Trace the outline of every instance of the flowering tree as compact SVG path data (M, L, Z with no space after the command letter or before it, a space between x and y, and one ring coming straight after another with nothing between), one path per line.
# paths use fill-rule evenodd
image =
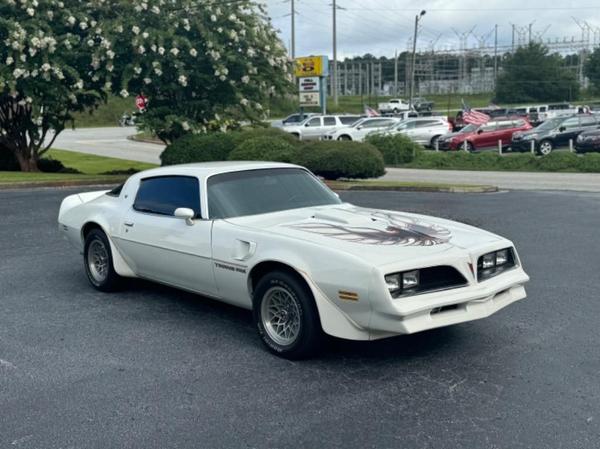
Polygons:
M102 24L110 9L106 1L100 0L79 1L75 0L3 0L0 4L0 151L12 151L23 171L37 171L37 162L72 117L72 113L96 107L106 96L110 71L106 64L99 63L109 58L112 42Z
M187 132L204 132L211 129L225 129L245 120L253 121L263 119L266 111L262 107L271 95L287 92L291 86L290 65L283 46L270 24L263 6L250 1L181 0L174 2L159 0L135 0L128 2L129 11L123 14L124 20L115 22L113 33L115 37L115 64L123 68L113 79L113 85L120 85L118 92L123 96L142 93L149 98L149 106L140 121L142 127L154 132L166 143Z
M204 132L210 129L225 129L243 120L260 120L264 114L263 105L270 95L286 91L290 86L289 64L282 46L270 24L263 7L248 0L1 0L0 5L0 147L13 151L23 171L36 171L38 158L47 150L76 112L95 108L112 92L124 96L141 93L149 98L149 106L141 122L143 127L154 132L167 143L187 132Z

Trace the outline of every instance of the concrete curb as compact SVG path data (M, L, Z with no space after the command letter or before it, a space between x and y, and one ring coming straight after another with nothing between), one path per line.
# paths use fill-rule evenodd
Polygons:
M141 138L136 135L131 135L126 137L127 139L128 140L136 142L146 143L158 145L164 145L163 141L146 138Z

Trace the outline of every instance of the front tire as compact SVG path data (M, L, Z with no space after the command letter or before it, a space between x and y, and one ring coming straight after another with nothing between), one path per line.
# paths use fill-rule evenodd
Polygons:
M122 278L118 275L114 269L110 244L106 235L101 229L93 229L85 236L84 253L84 265L87 277L92 286L98 290L105 292L115 291L121 286Z
M346 135L343 135L339 136L337 140L340 141L350 141L352 140L350 136Z
M276 271L268 274L261 278L255 289L253 297L253 318L261 339L269 351L281 357L289 359L300 359L309 357L315 354L319 348L323 335L314 299L309 289L301 281L298 277L285 272Z
M549 140L544 140L540 142L538 151L541 155L545 156L551 153L554 148L554 147L553 143Z

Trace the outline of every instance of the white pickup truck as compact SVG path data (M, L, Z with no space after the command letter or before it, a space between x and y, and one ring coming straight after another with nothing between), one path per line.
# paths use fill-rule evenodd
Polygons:
M409 111L410 107L409 102L402 99L391 99L387 102L381 103L378 104L378 108L379 112L383 114L390 113L398 113L404 111Z

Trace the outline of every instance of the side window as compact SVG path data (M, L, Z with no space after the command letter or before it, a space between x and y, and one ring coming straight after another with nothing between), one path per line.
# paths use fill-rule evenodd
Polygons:
M324 126L335 126L337 122L336 121L335 117L324 117Z
M137 211L169 216L173 216L175 209L183 207L191 209L195 211L197 217L200 217L200 197L199 182L197 178L186 176L161 176L163 177L146 178L141 181L134 203L133 208Z
M495 131L497 126L497 123L495 122L488 122L490 123L481 126L480 129L483 132L488 132Z
M538 109L540 110L538 111L542 113L547 111L547 107L546 106L542 106Z
M579 118L577 117L572 117L574 118L570 118L564 121L561 126L562 127L569 129L579 127Z
M339 118L342 124L346 125L350 125L356 122L360 117L352 116L341 116Z
M500 130L509 129L514 127L515 122L511 121L507 121L503 122L499 122L498 124L498 128L496 129Z
M593 126L597 124L597 121L595 117L591 116L582 116L581 119L581 126Z
M306 126L313 127L322 125L321 124L321 118L319 117L317 117L312 119L307 122Z

